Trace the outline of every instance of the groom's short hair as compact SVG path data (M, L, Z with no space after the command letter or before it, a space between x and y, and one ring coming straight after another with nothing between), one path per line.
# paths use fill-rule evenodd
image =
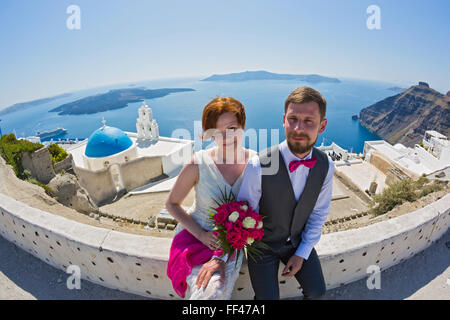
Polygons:
M290 103L298 104L305 103L313 101L319 105L319 111L321 118L320 120L323 120L326 114L326 101L324 97L316 90L312 88L305 86L294 89L288 97L285 102L285 114L287 110Z

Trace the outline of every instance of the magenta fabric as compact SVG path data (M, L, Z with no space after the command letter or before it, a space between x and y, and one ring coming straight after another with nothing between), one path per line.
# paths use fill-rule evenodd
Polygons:
M222 249L214 251L210 249L185 229L182 229L174 238L171 246L167 272L168 277L171 279L174 290L180 297L184 298L187 287L186 277L192 272L192 268L198 265L200 265L210 260L213 255L220 256L222 255Z
M289 165L289 169L291 173L297 169L300 165L303 165L309 168L313 168L314 165L316 161L316 158L314 157L306 160L294 160L290 161Z

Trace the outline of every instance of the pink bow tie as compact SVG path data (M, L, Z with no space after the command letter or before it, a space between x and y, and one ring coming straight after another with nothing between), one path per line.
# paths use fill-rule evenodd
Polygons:
M289 165L289 169L291 173L297 169L300 165L303 165L309 168L313 168L314 165L316 161L316 157L305 160L294 160L290 161Z

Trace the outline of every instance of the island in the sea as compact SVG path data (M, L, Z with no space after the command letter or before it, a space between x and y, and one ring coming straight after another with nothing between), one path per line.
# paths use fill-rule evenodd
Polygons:
M359 116L359 122L365 127L385 140L392 144L400 143L407 147L413 147L423 139L426 130L434 130L439 132L446 136L450 136L450 95L445 95L433 89L425 82L419 82L419 83L396 95L384 99L361 110Z
M254 80L286 80L303 81L313 83L326 82L339 83L340 79L327 77L315 74L302 75L296 74L281 74L273 73L265 71L246 71L239 73L234 73L219 75L215 74L200 81L225 81L234 82Z
M50 97L26 102L18 103L17 103L2 110L0 110L0 115L3 115L17 111L22 111L26 109L46 103L50 102L57 99L68 97L72 95L72 93L65 93L63 94L62 94Z
M195 91L194 89L188 88L173 88L151 89L145 89L143 86L138 88L127 88L110 90L109 92L86 97L69 103L64 104L56 108L49 110L49 112L58 112L58 115L68 115L91 114L105 111L118 109L126 107L128 103L143 101L145 99L153 99L163 97L172 93L190 91Z

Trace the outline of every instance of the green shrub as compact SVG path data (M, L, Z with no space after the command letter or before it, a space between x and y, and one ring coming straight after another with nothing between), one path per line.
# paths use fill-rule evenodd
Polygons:
M27 179L32 178L32 175L30 170L26 169L24 170L23 171L23 175L24 179Z
M429 194L436 191L442 190L443 186L442 183L437 182L439 181L434 181L434 183L432 184L427 185L423 186L418 195L418 198L420 198Z
M370 204L370 212L375 216L383 214L393 209L395 206L400 205L405 202L412 202L435 191L442 190L447 184L437 180L431 182L426 177L422 176L418 180L414 181L408 178L395 183L386 188L379 194L374 195Z
M18 140L13 133L7 135L3 135L0 139L0 155L5 159L6 163L12 166L17 177L23 180L37 185L43 188L49 196L53 196L53 191L51 188L32 177L31 172L27 169L24 170L22 166L22 156L24 152L33 152L45 146L39 143L34 143L27 140ZM60 152L56 158L61 157L65 158L65 156Z
M43 147L43 145L39 143L34 143L27 140L18 140L13 133L9 133L11 134L3 135L0 139L0 155L5 159L6 163L12 166L15 173L18 178L24 179L25 177L23 172L22 161L22 154L25 152L33 152Z
M57 144L55 143L48 145L48 149L50 153L52 160L53 165L58 162L63 160L67 158L68 155L66 151Z
M41 187L45 190L46 194L52 197L54 196L53 191L50 187L40 182L34 178L28 178L24 181L35 184Z

